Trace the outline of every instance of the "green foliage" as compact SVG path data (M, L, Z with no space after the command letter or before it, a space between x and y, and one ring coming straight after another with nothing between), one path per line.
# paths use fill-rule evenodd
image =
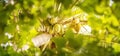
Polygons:
M50 1L46 0L0 0L0 56L119 56L120 50L120 5L120 1L116 0L48 0ZM44 44L39 47L35 47L34 44L33 42L32 44L32 38L42 33L47 33L51 35L52 35L52 37L49 42ZM90 33L85 35L85 34L80 33L82 27L85 28L84 25L88 25L90 26L92 30ZM74 20L77 18L79 23L76 23L78 22ZM75 29L78 29L77 32L74 32ZM28 48L29 49L24 49L24 47ZM89 29L85 29L86 32ZM75 25L79 25L78 27Z

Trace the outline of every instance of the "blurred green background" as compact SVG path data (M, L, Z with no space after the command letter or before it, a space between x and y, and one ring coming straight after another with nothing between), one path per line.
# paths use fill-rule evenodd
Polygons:
M0 56L120 56L120 1L118 0L0 0ZM49 41L47 43L44 38L48 35L41 36L41 40L38 40L40 47L39 44L36 48L35 43L37 42L33 42L32 39L39 35L42 34L48 34L52 36L53 37L47 36L50 37ZM42 46L41 42L44 44ZM45 41L45 43L43 43L44 41Z

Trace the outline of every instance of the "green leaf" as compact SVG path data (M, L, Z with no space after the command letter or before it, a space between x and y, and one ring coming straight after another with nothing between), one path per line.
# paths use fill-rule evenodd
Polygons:
M11 25L6 26L4 30L4 32L13 33L15 33L16 29L15 24L11 24Z
M103 26L102 25L102 21L98 16L97 18L97 14L95 17L95 14L90 14L88 17L88 23L90 26L91 27L93 28L91 29L97 30L97 31L101 29Z
M111 46L114 48L114 52L120 52L120 44L116 43L115 43Z
M64 47L65 47L66 43L67 42L65 38L61 37L56 37L54 38L53 39L53 40L57 48L60 49Z
M68 29L65 34L65 38L74 38L74 34L72 30L70 29Z
M79 6L83 10L88 13L94 12L94 9L97 4L99 4L99 0L92 1L92 0L84 0L83 2L79 2L79 4L77 6ZM92 2L91 2L92 1Z
M118 18L120 18L119 13L120 15L120 10L119 12L120 6L120 2L115 2L117 3L113 3L112 8L113 14Z

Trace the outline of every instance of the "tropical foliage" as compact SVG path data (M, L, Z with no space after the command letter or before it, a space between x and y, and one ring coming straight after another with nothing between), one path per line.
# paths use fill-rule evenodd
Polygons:
M0 56L119 56L120 54L120 6L120 1L118 0L0 0Z

